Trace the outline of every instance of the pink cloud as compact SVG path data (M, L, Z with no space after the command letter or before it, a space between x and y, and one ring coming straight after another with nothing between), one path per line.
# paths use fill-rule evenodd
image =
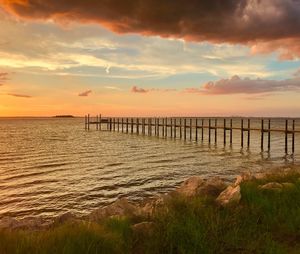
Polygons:
M277 81L279 80L273 80L255 79L245 78L243 79L238 76L234 76L229 79L222 79L214 82L210 81L211 82L206 83L200 88L186 88L183 92L190 93L194 93L206 95L211 95L234 94L263 94L275 92L300 91L300 78L295 78L283 80Z
M171 89L173 88L167 89L152 88L148 89L142 88L135 86L134 85L131 89L131 92L136 93L142 93L157 92L172 92L177 90L175 89Z
M6 72L0 72L0 86L4 85L3 84L2 82L4 82L8 80L8 73Z
M82 97L86 97L90 95L92 92L92 90L89 90L85 91L81 93L78 94L78 96Z
M27 98L31 98L33 97L29 95L21 94L9 93L6 95L15 96L13 97Z
M136 87L138 86L134 86L131 88L131 92L136 93L148 93L149 91L149 90L142 88Z

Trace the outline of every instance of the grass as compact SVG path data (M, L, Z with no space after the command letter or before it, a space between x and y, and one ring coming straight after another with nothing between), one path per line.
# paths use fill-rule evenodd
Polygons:
M29 253L143 253L200 253L207 254L238 253L293 254L300 253L300 182L298 173L291 173L285 176L271 175L266 178L242 183L241 187L242 199L239 205L226 208L222 208L215 205L212 199L200 197L186 198L179 196L172 197L167 205L167 209L163 209L156 213L152 219L153 223L153 230L145 233L135 233L131 228L133 221L129 218L104 220L98 223L67 223L45 231L0 231L0 254ZM260 190L256 187L270 181L295 183L295 187L285 189L281 192Z

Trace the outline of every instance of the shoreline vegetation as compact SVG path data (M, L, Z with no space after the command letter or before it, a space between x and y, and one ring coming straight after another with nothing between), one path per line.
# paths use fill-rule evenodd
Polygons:
M177 190L165 195L161 195L138 204L132 203L125 199L121 199L106 207L97 209L85 218L77 218L73 214L67 213L58 217L50 223L38 218L32 218L21 220L16 220L10 217L0 219L0 254L45 253L199 253L215 254L240 253L293 254L300 253L300 171L296 169L281 169L272 172L255 174L245 173L237 177L235 182L227 184L221 179L217 177L205 180L197 176L189 178Z

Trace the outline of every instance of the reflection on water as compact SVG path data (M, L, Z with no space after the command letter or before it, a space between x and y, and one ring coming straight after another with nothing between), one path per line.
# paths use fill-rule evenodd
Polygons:
M83 119L57 119L53 118L35 119L14 119L2 118L0 124L0 216L9 215L17 217L35 216L40 215L48 218L69 211L79 214L85 214L98 207L112 202L119 197L126 197L136 200L156 194L166 192L172 189L189 176L194 175L200 175L204 177L217 176L230 180L242 171L247 170L259 171L263 168L298 161L300 149L300 137L296 136L296 153L294 158L284 156L284 134L272 134L271 147L271 153L260 153L260 132L251 134L251 149L240 150L240 132L234 132L234 141L233 148L223 146L221 130L219 133L218 144L209 146L205 137L204 142L187 141L109 132L84 131ZM277 120L275 127L281 128L283 121Z

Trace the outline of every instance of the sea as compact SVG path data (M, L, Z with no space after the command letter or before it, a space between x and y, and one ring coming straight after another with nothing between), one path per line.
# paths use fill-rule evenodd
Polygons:
M11 216L18 219L39 216L45 219L51 219L64 213L71 212L79 216L87 215L95 209L105 206L124 196L133 202L171 191L191 176L199 175L204 178L217 176L229 182L243 172L259 172L282 167L298 166L300 159L300 136L297 132L295 139L295 153L291 155L291 135L289 135L289 153L285 155L284 144L284 133L271 133L271 150L267 152L267 134L265 134L265 150L261 152L260 143L260 131L251 131L250 148L247 148L247 133L245 133L244 148L241 148L241 133L238 129L233 131L233 143L230 147L228 136L226 146L223 141L223 131L219 130L217 134L217 142L215 143L213 129L210 145L208 141L208 130L204 130L203 142L201 138L201 130L198 130L198 141L195 141L195 132L193 128L191 137L188 129L186 140L179 139L179 129L177 129L177 138L170 137L170 129L168 133L169 137L161 137L144 135L133 133L128 133L106 131L106 125L102 125L102 131L97 131L93 125L89 131L85 131L84 118L0 118L0 217ZM285 129L285 121L281 118L271 119L272 129ZM252 128L260 128L261 119L251 119ZM233 118L233 127L240 127L240 118ZM300 130L300 119L295 119L296 130ZM223 119L218 119L221 124Z

